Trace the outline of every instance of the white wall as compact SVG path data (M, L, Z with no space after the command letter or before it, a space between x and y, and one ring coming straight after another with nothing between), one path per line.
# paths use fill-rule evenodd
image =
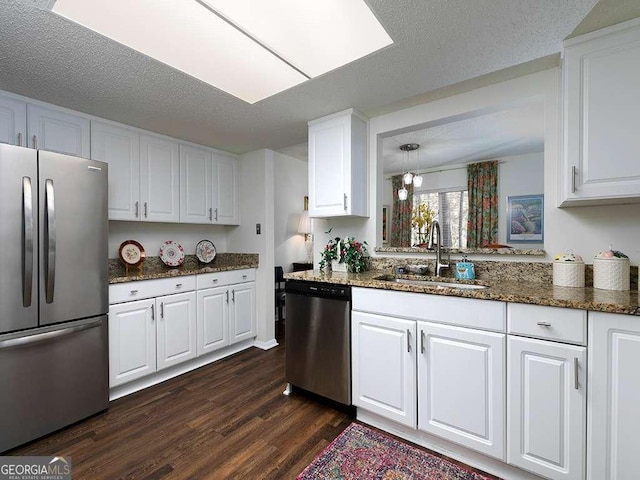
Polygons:
M240 226L230 229L227 238L228 245L234 252L259 253L259 265L256 276L256 302L257 330L256 347L269 348L276 345L275 334L274 265L274 152L270 150L259 150L241 156L239 161L240 201ZM258 222L261 226L261 234L255 233Z
M118 258L119 247L122 242L129 239L135 240L142 244L148 257L159 255L159 250L162 243L167 240L172 240L182 244L186 254L195 255L195 245L202 239L210 239L214 244L218 253L227 252L227 230L232 227L213 225L176 224L147 222L109 221L109 258ZM231 252L241 252L232 248Z
M621 205L615 206L558 208L558 174L560 155L561 128L560 119L560 68L547 70L439 100L372 118L369 123L369 154L370 218L365 220L355 219L328 220L327 225L334 225L334 232L352 235L366 240L372 245L381 244L381 234L378 227L381 223L381 208L383 204L384 180L380 153L382 141L379 137L390 132L428 123L441 121L449 117L500 105L507 105L529 98L540 98L545 105L544 120L545 135L544 156L545 233L544 249L547 253L544 258L523 256L509 259L523 261L552 260L555 254L570 249L584 256L587 263L591 263L592 256L610 244L630 256L632 263L637 264L640 260L640 208L636 205ZM506 260L489 255L472 257L477 259Z
M507 243L507 197L512 196L544 194L544 153L533 153L531 154L500 158L498 168L499 225L498 234L498 243L511 245L516 248L541 248L541 243Z
M275 216L274 223L275 265L281 265L285 272L291 271L293 262L306 261L307 254L303 235L297 233L298 224L304 207L304 196L308 195L308 162L275 152L274 157L274 208Z

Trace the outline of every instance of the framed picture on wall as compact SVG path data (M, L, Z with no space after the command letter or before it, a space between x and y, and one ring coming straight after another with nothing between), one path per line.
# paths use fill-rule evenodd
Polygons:
M389 223L388 218L389 206L387 205L383 205L382 210L382 236L383 244L388 244L389 240Z
M542 243L544 235L544 196L540 194L535 195L511 196L507 197L507 243Z

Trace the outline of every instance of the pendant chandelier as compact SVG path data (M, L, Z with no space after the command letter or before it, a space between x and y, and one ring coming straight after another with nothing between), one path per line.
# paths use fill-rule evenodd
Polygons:
M407 162L407 168L406 172L403 176L403 182L404 184L402 188L398 190L398 199L402 201L408 199L408 191L404 185L408 185L413 183L414 187L420 187L422 184L422 177L416 173L415 175L408 170L408 161ZM409 143L400 145L399 149L405 152L405 157L408 159L409 152L419 150L420 145L416 143ZM416 154L416 171L417 173L418 161L418 154Z

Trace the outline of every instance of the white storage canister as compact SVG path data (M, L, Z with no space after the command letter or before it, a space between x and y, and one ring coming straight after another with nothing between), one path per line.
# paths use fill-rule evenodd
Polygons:
M630 289L630 264L629 259L624 253L610 249L597 254L594 259L594 288L608 290L612 290L625 291Z
M585 265L581 255L575 255L569 251L567 253L555 256L553 266L553 284L557 286L574 287L585 287Z

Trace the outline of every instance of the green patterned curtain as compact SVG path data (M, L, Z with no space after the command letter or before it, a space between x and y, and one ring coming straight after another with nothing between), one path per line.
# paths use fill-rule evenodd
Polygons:
M468 165L467 169L468 175L468 207L469 213L468 217L467 248L480 248L486 245L497 243L498 235L498 196L497 192L498 170L498 161L490 161Z
M397 175L392 177L393 199L393 215L391 227L391 246L398 247L411 247L411 219L413 199L413 184L403 185L408 191L408 198L402 202L398 198L398 190L402 188L403 184L403 175Z

